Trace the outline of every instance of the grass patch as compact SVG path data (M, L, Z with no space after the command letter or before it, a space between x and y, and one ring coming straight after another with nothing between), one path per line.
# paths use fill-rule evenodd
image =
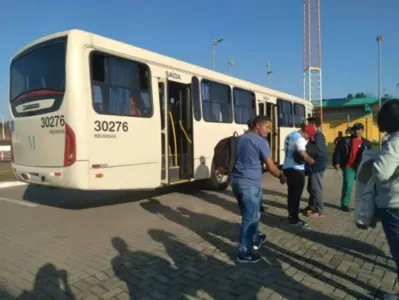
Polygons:
M15 179L11 168L0 168L0 182L3 181L14 181Z

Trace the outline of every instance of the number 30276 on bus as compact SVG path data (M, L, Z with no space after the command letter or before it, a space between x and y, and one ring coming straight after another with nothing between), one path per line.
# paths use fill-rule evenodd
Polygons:
M43 117L41 119L41 127L44 128L50 128L63 127L65 124L65 120L64 115L59 115L61 116L55 115L57 116Z
M113 121L100 121L96 120L94 123L94 130L97 132L101 132L99 131L106 132L121 132L119 131L127 132L128 130L128 124L127 122Z

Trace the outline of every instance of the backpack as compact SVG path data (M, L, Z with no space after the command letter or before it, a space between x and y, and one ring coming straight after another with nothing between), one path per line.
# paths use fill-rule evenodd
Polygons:
M317 146L315 142L309 141L308 141L306 145L306 151L309 156L313 158L315 158L317 155ZM306 163L302 156L300 155L298 151L295 151L293 154L293 158L296 164L304 164Z
M238 133L234 132L232 136L224 138L218 142L214 149L214 165L215 169L219 174L223 174L225 175L231 172L233 168L235 163L236 153L236 148Z

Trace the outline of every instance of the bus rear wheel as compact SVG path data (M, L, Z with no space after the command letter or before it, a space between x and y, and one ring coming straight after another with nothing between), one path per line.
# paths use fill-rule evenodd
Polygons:
M213 162L212 165L211 173L211 177L207 180L207 186L211 189L217 191L223 191L227 189L230 184L231 180L231 173L227 174L228 175L218 173Z

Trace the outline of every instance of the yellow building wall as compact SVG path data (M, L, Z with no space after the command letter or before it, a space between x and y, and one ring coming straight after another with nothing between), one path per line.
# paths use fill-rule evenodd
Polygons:
M363 136L372 142L379 142L379 131L377 125L373 120L372 114L368 116L362 117L355 119L351 119L349 123L349 127L353 126L356 123L362 123L364 126L364 131ZM346 119L342 119L338 120L327 120L323 121L322 129L324 134L326 138L327 143L333 143L334 139L338 136L338 132L341 131L345 134L345 131L348 127Z

